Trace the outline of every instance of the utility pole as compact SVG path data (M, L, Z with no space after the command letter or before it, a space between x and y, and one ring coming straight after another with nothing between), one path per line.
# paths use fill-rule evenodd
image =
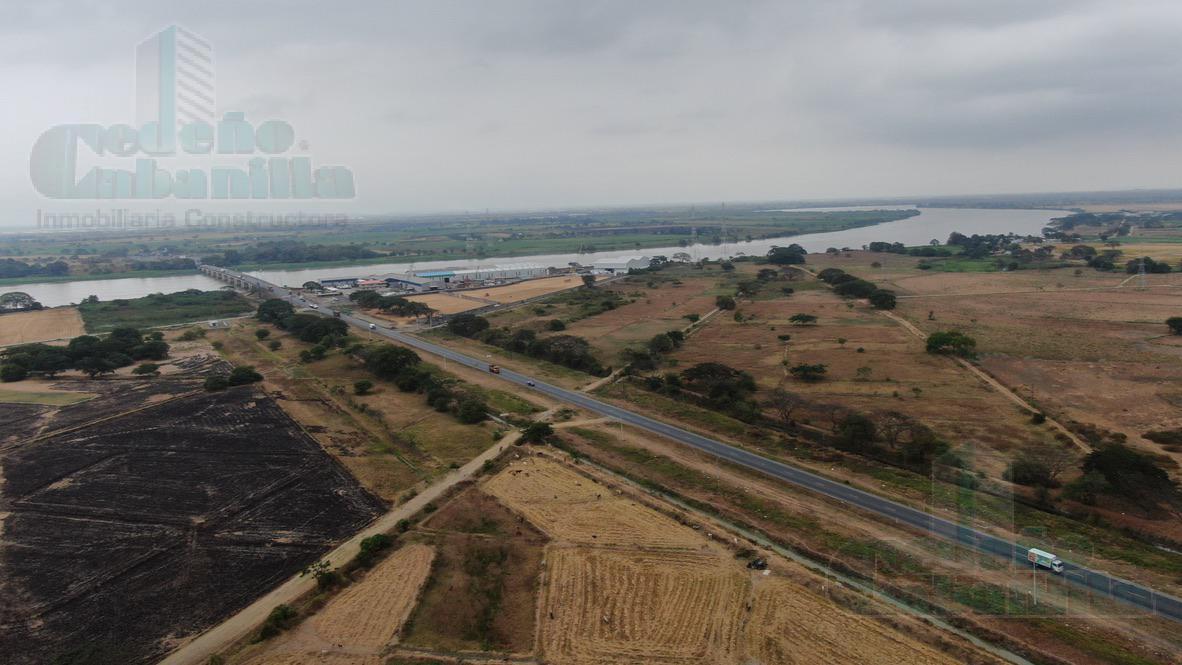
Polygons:
M1146 272L1145 268L1144 257L1142 257L1139 261L1138 279L1139 289L1143 290L1147 288Z

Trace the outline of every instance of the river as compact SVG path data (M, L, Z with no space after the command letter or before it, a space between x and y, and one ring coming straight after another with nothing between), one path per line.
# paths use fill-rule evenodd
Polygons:
M744 255L765 254L772 246L796 243L813 252L822 252L832 246L857 248L874 241L900 242L906 245L922 245L934 239L944 242L953 231L966 234L1011 233L1037 236L1051 218L1065 215L1066 211L951 208L923 208L920 215L896 221L840 231L717 245L701 244L686 248L676 246L579 254L575 253L511 257L392 263L342 267L252 271L251 274L273 283L295 285L318 279L361 276L429 269L486 267L499 264L522 263L564 266L571 262L586 264L602 259L641 255L669 255L685 251L696 259L714 259ZM196 274L183 276L31 283L0 286L0 292L21 291L28 293L45 306L58 306L79 302L91 294L103 300L138 297L157 292L168 293L188 289L215 290L225 285L208 277ZM822 211L870 209L909 209L913 206L884 205L835 208L796 209Z

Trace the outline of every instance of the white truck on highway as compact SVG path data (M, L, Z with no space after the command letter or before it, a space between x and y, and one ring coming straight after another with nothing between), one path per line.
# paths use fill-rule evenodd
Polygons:
M1054 573L1061 574L1064 569L1063 563L1058 557L1053 554L1037 548L1032 548L1028 550L1027 557L1028 561L1037 566L1049 569Z

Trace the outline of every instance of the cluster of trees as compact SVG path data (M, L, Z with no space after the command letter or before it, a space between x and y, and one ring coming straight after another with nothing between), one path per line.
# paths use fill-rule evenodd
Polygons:
M906 247L903 243L895 242L884 242L880 241L872 242L865 246L868 251L882 253L890 253L922 257L945 257L953 255L955 252L949 248L940 246L938 240L932 240L930 244L916 247Z
M0 295L0 312L13 311L39 310L43 308L42 304L26 293L22 292L9 292Z
M437 311L422 302L409 300L399 296L383 296L373 291L364 290L352 292L349 299L365 309L377 309L399 316L413 316L417 319L421 316L430 316Z
M378 378L391 381L402 391L424 393L427 403L438 411L452 413L463 423L478 423L487 417L488 407L480 396L469 391L458 390L456 381L438 376L423 367L419 356L409 349L389 344L366 347L359 354L367 369Z
M1126 274L1137 274L1140 270L1142 262L1147 273L1163 274L1172 272L1172 267L1167 263L1163 261L1156 261L1149 257L1142 257L1138 259L1129 260L1126 264Z
M27 344L6 349L0 357L0 379L7 382L22 380L32 374L52 377L61 372L73 369L78 370L93 378L130 365L137 360L161 360L168 357L169 345L163 341L163 333L154 332L146 336L137 329L130 327L119 327L103 338L90 335L75 337L64 347L41 344Z
M189 270L196 269L196 262L190 258L172 258L168 259L160 259L148 261L136 260L131 261L127 264L126 268L131 271L151 271L174 270Z
M1169 317L1165 322L1172 335L1182 335L1182 316Z
M679 330L674 330L654 335L647 343L644 349L626 348L622 354L624 363L634 370L644 371L656 369L662 356L681 347L686 339L683 332Z
M804 248L797 244L792 244L786 247L772 247L767 254L767 262L777 265L797 265L805 263L807 252Z
M1083 460L1081 467L1082 475L1064 486L1063 497L1091 505L1095 504L1101 495L1117 496L1131 501L1143 509L1152 510L1162 502L1177 499L1177 488L1166 471L1152 455L1140 452L1120 443L1109 443L1088 454ZM1003 474L1004 478L1018 484L1035 487L1042 491L1061 486L1060 475L1072 466L1074 455L1067 449L1043 449L1028 452L1012 462Z
M670 372L660 376L648 376L643 379L643 385L649 390L676 397L688 397L706 407L747 422L757 421L761 416L760 405L752 398L758 387L750 374L719 363L708 362L695 365L679 373Z
M450 319L447 325L449 331L461 336L477 339L486 343L598 376L605 376L610 373L610 368L605 366L593 355L591 346L585 339L571 335L558 335L539 337L535 331L528 329L511 330L507 328L490 328L488 321L479 315L462 314Z
M921 422L901 413L892 411L873 416L852 412L846 414L837 422L833 435L834 445L840 449L879 459L928 473L937 460L959 467L961 463L953 456L948 454L950 447L948 443L937 436L933 430Z
M1100 271L1110 271L1116 269L1116 262L1122 254L1120 250L1112 249L1100 251L1089 245L1076 244L1061 254L1061 258L1067 260L1084 260L1088 266Z
M975 358L976 350L976 341L972 337L957 331L937 331L929 335L926 341L926 351L933 354L952 355L967 358Z
M304 313L295 313L293 306L282 299L269 299L262 302L257 309L256 316L258 320L272 324L295 335L299 340L315 345L300 352L301 361L308 362L322 359L330 349L345 346L349 326L342 320ZM277 349L278 341L272 343Z
M206 264L228 267L246 263L299 263L323 261L352 260L376 258L383 255L356 244L338 245L312 245L299 241L269 241L238 249L227 249L222 254L203 257Z
M818 278L833 286L834 292L844 297L861 298L867 298L873 307L885 310L894 309L896 305L896 297L893 291L879 288L876 284L849 274L839 268L826 268L818 273Z
M204 383L204 388L208 391L219 391L231 387L259 382L263 380L263 376L255 370L254 366L236 366L227 374L215 374L207 377Z
M1019 238L1013 234L974 234L968 237L958 232L952 232L947 240L946 245L961 248L960 254L966 258L985 258L997 253L1008 250L1019 242Z
M0 260L0 278L15 278L39 276L63 276L69 274L69 264L59 260L45 263L28 263L24 261L8 258Z

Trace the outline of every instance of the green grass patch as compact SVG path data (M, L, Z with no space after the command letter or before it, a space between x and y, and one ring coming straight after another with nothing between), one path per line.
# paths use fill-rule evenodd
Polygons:
M94 397L93 393L77 392L31 392L11 390L0 388L0 403L35 404L53 406L65 406L88 400Z
M130 326L143 329L152 327L236 316L251 312L254 306L236 292L226 290L210 291L188 290L170 294L153 294L139 298L94 302L83 302L77 306L88 332L104 332L120 326Z

